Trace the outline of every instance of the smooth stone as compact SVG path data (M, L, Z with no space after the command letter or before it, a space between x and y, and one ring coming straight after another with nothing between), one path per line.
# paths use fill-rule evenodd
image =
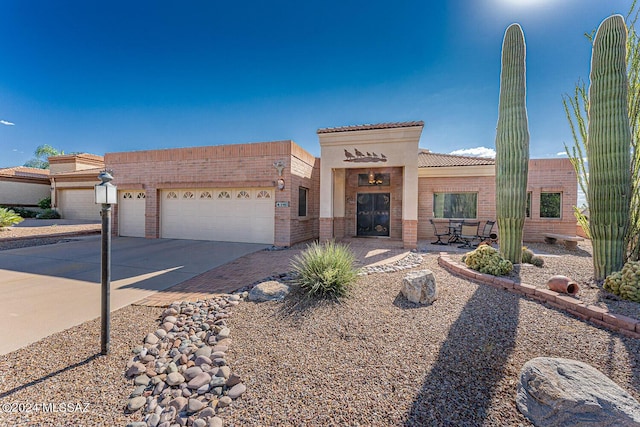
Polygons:
M169 316L165 316L163 320L163 323L167 322L170 323L174 323L174 325L177 321L177 319L176 317L172 315L167 315Z
M227 387L232 387L240 383L241 382L241 378L240 375L233 373L232 373L226 382Z
M146 422L136 421L137 422L132 422L127 424L126 427L148 427L147 423Z
M195 357L202 356L210 357L212 353L212 348L208 346L204 346L199 348L198 348L195 353Z
M202 395L200 394L204 394L208 392L210 388L210 385L208 384L206 384L197 389L197 394Z
M193 421L193 427L207 427L207 421L201 418L199 418Z
M209 385L212 387L217 387L224 386L226 383L226 379L223 377L217 377L217 376L210 379Z
M180 396L178 396L169 402L168 406L175 408L176 412L180 412L184 410L187 405L188 401L188 399L184 397Z
M172 372L177 372L178 370L177 366L175 362L170 362L167 366L166 370L167 374L174 373Z
M202 372L188 382L188 387L191 389L198 389L204 385L209 383L211 381L211 377L208 373L204 372Z
M212 348L212 352L219 352L226 353L228 350L228 346L224 345L221 345L217 344Z
M162 339L166 337L167 333L167 331L163 329L157 329L155 333L158 338Z
M536 427L554 426L563 427L575 426L622 427L640 425L640 403L627 392L597 369L583 362L560 358L537 357L526 362L521 370L517 387L516 406Z
M149 385L150 381L150 380L149 376L143 373L135 378L134 383L134 385L141 386L145 386Z
M223 396L219 399L218 403L218 407L223 408L228 406L232 403L232 399L228 396Z
M186 380L189 381L198 375L203 372L202 368L197 366L193 366L185 370L184 374L183 374Z
M157 427L160 421L160 415L155 413L154 413L148 418L147 423L149 427Z
M132 392L130 395L130 398L141 396L144 392L146 388L144 385L138 385Z
M165 322L162 324L162 328L168 332L174 329L175 325L174 323L170 322Z
M230 329L227 327L223 327L217 335L217 339L219 340L227 338L230 336Z
M228 396L233 399L235 399L239 397L246 391L246 387L243 383L239 383L231 388L228 392Z
M159 340L158 336L152 333L151 333L147 335L145 339L145 343L151 344L153 345L158 343L159 341Z
M208 426L206 427L223 427L223 420L219 417L215 416L215 417L210 418L208 422Z
M147 368L146 367L143 363L138 362L134 362L131 367L127 370L126 375L128 377L132 377L145 372Z
M215 416L215 409L210 407L207 407L201 410L199 414L198 414L201 419L204 419Z
M177 372L173 372L168 375L166 379L166 383L171 386L174 386L179 384L185 382L185 380L184 376Z
M209 357L205 356L199 356L195 358L194 362L196 366L201 366L199 365L205 364L212 365L212 361Z
M210 356L209 356L211 360L218 358L224 358L225 356L225 352L217 351L216 352L212 352Z
M225 377L223 378L228 379L229 378L231 374L231 370L229 366L220 366L216 375L216 376L221 377Z
M428 305L432 304L437 298L437 289L435 277L432 271L424 269L426 270L413 271L409 273L403 278L401 292L410 302Z
M188 411L194 413L192 412L196 412L200 410L205 406L203 402L197 399L191 398L193 399L189 399L188 404Z
M134 412L138 410L143 407L146 403L146 398L142 396L137 396L128 400L127 404L127 408L130 412Z
M259 302L270 301L280 301L284 299L289 292L289 287L286 285L277 281L272 280L263 282L255 286L250 292L248 298L251 301Z

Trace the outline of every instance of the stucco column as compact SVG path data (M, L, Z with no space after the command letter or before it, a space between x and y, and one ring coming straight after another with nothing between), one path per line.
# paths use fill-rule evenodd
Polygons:
M334 237L333 234L333 172L330 166L327 162L321 162L320 181L320 207L319 230L319 241L325 241L330 240Z
M418 211L418 168L417 161L415 165L411 164L405 165L403 172L403 181L402 232L403 244L405 248L412 249L417 247Z

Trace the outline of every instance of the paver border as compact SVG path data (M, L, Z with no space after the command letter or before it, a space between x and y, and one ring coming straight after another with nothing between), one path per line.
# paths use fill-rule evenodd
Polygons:
M517 283L510 279L477 272L469 268L465 264L452 260L447 252L440 252L437 263L446 270L453 274L462 276L473 281L512 293L517 294L566 312L580 319L631 338L640 339L640 320L631 317L613 313L604 308L592 305L588 305L578 299L547 289L541 289L525 283Z

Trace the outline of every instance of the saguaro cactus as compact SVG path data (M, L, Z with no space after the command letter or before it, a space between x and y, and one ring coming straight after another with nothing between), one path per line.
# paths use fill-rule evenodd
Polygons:
M500 251L503 257L515 264L521 262L522 250L522 239L526 208L529 150L529 136L526 106L526 97L525 44L523 32L519 24L512 24L506 29L502 49L502 64L500 88L499 113L496 141L496 208L500 242Z
M628 81L626 67L626 53L627 29L622 15L613 15L603 21L597 31L593 45L589 94L589 110L587 149L589 175L588 180L588 200L590 212L590 232L592 237L594 270L595 278L600 280L623 267L625 256L625 235L628 227L631 190L630 161L631 139L628 115Z

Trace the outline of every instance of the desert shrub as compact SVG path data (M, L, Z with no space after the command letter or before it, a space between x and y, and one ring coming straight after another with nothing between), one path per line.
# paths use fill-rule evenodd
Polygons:
M357 277L358 271L354 265L356 260L355 256L348 246L330 241L323 244L314 243L310 245L299 255L295 256L291 263L293 269L297 274L297 282L308 295L322 297L341 297L346 295L349 287Z
M37 216L38 212L33 210L28 209L19 207L14 207L10 209L12 210L21 217L24 218L34 218Z
M45 209L45 210L37 215L36 218L41 219L60 219L61 217L59 213L54 209Z
M522 262L525 263L531 263L531 261L534 256L534 255L533 251L532 251L525 246L523 246L522 249Z
M23 221L23 218L21 217L12 210L4 208L0 208L0 229L14 225L19 223Z
M624 266L621 271L612 273L605 279L603 287L606 290L626 299L637 302L640 302L640 261L629 261Z
M38 205L41 209L46 210L51 208L51 197L48 197L44 198L38 202Z
M498 250L488 245L481 245L476 249L466 254L464 261L467 266L474 270L484 273L495 275L504 275L510 272L513 267L512 263L501 256Z
M530 264L532 264L537 267L542 267L544 264L544 260L542 257L535 255L531 257Z

